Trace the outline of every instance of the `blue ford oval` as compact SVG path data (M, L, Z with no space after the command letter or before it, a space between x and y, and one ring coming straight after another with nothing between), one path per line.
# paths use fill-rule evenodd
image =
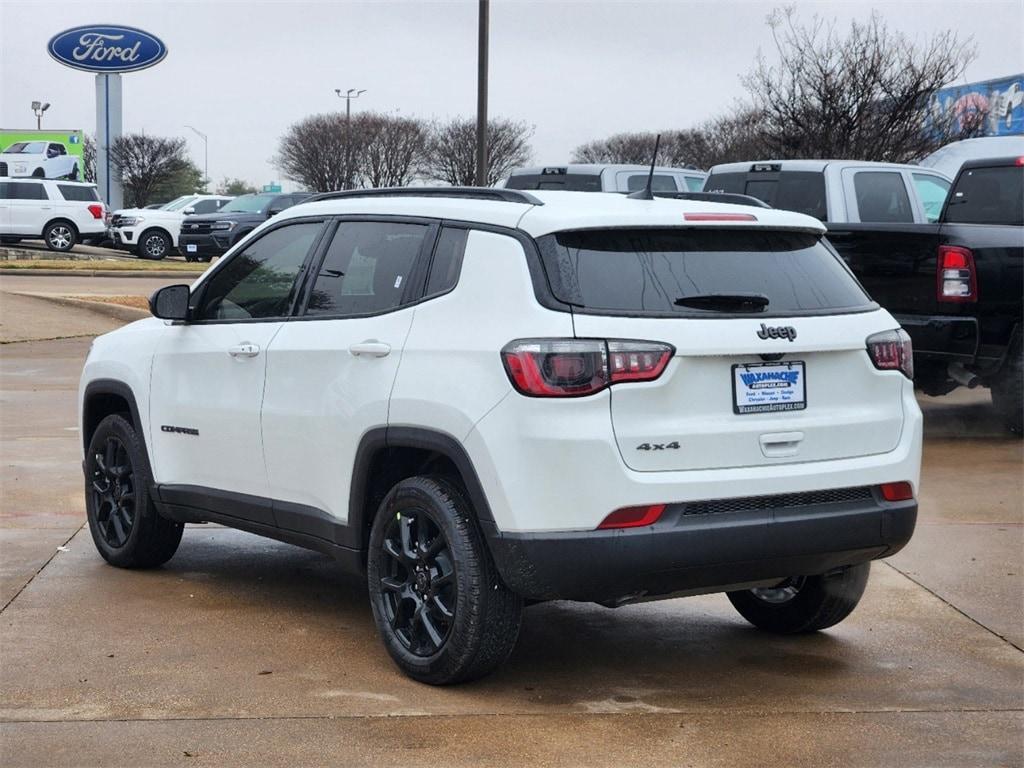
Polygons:
M47 49L51 56L62 64L80 70L99 73L114 73L136 71L155 65L167 55L167 47L160 39L153 35L137 28L115 25L86 25L66 30L56 35L48 42Z

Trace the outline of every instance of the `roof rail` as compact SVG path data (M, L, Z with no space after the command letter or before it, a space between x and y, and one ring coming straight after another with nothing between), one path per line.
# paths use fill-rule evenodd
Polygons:
M433 197L462 198L508 202L536 205L543 205L542 201L525 191L486 187L451 186L453 187L401 187L345 190L316 194L302 202L315 202L325 200L371 197Z
M772 206L757 198L749 195L736 193L716 192L688 192L654 191L655 197L706 202L713 202L769 208Z

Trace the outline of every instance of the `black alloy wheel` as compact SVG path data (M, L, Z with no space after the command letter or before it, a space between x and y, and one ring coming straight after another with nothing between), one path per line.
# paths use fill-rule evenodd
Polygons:
M403 646L414 655L424 657L437 653L444 645L454 624L457 593L454 564L449 544L442 530L424 509L405 509L390 521L384 535L383 548L378 552L380 572L379 587L386 620Z
M127 542L136 519L135 473L128 450L121 440L115 435L109 435L93 456L92 491L97 527L104 541L113 548L121 548Z

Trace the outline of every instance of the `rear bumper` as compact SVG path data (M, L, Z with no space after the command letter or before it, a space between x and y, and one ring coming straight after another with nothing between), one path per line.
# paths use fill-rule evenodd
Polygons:
M509 588L529 599L562 599L614 603L678 593L715 592L798 575L809 575L894 554L907 543L916 527L917 501L886 503L874 491L869 499L783 508L728 511L715 514L687 514L687 505L673 505L655 525L637 529L531 533L502 533L491 523L484 522L484 530L499 573Z
M973 362L978 353L979 337L979 327L977 318L962 316L925 315L903 315L897 314L893 316L911 337L915 358L923 360L941 360L966 363Z

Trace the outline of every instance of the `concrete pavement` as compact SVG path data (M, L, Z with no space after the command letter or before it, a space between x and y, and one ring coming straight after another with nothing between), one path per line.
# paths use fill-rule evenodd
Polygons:
M529 608L513 659L494 676L470 685L441 689L415 684L398 673L379 644L361 583L339 573L327 557L216 526L189 526L178 554L164 568L141 573L110 568L94 551L84 520L75 413L76 380L90 340L86 337L0 345L0 631L0 765L346 765L983 766L1024 764L1024 491L1022 442L1007 438L989 413L987 394L978 391L922 401L927 418L920 526L909 547L892 560L875 564L865 598L849 620L818 636L779 639L750 629L721 594L611 609L557 602ZM124 292L123 287L97 282L67 293ZM47 328L55 306L38 300L36 322Z

